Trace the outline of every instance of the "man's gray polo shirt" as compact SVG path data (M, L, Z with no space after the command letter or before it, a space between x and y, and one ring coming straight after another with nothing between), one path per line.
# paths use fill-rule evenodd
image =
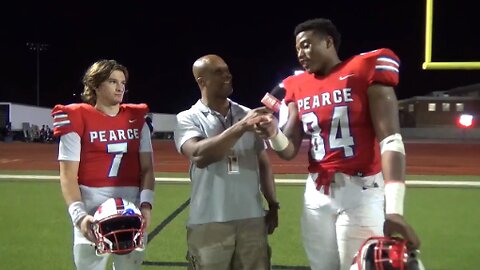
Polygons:
M192 163L190 167L190 175L192 186L190 209L188 224L201 224L215 222L222 222L263 216L262 196L260 190L260 178L257 154L266 149L264 141L252 132L245 132L232 148L238 158L239 173L228 173L228 159L226 155L223 160L213 163L202 169L197 167ZM230 111L226 117L210 109L199 101L190 108L177 114L177 124L174 137L177 149L181 153L181 146L188 140L195 137L206 138L216 136L245 116L250 109L231 101Z

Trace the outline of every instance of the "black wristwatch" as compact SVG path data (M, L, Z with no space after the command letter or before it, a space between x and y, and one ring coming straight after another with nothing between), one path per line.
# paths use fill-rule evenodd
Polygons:
M276 210L280 209L280 203L278 202L275 202L267 204L269 205L269 210L276 209L278 209Z

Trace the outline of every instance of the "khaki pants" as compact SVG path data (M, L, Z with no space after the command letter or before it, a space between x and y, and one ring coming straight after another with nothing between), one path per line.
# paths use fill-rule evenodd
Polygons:
M187 231L189 270L270 270L270 251L267 240L267 235L264 217L259 218L255 218L218 223L211 223L188 226Z

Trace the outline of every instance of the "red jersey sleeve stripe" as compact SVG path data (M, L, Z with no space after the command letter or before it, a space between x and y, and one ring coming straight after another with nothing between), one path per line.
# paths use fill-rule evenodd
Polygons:
M388 65L392 65L398 67L400 66L400 63L396 59L389 57L385 56L381 56L377 58L377 64Z
M55 119L68 118L68 114L61 112L60 113L54 114L53 117Z
M382 71L391 71L397 73L400 71L396 68L391 66L383 65L376 65L375 68L375 70Z
M56 128L58 128L64 126L70 125L71 121L70 123L70 120L63 120L65 121L60 121L53 123L53 127Z

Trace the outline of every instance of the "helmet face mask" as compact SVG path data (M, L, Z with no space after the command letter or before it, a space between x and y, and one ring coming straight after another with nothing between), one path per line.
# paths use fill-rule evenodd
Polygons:
M111 198L104 202L97 210L94 216L95 222L92 229L96 238L95 246L97 255L106 255L112 253L120 255L128 254L134 250L144 250L145 244L143 240L144 226L144 221L140 211L133 203L120 198Z
M408 251L405 240L399 238L381 237L371 237L364 242L360 248L354 260L351 270L425 270L422 263L418 258L418 251Z

